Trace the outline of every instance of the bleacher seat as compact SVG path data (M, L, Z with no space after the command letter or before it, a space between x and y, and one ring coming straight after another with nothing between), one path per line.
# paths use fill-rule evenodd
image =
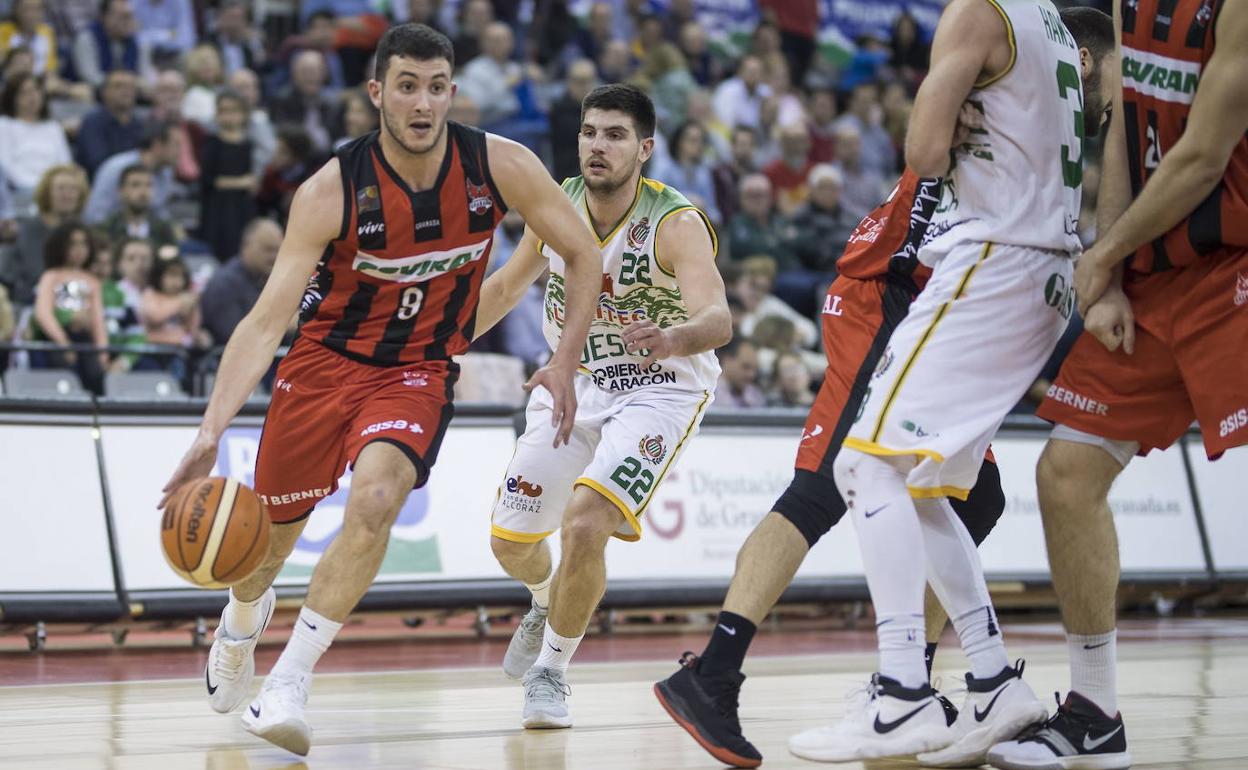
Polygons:
M31 369L9 368L4 375L4 392L8 397L88 399L92 396L84 389L77 374L73 370L50 369Z
M136 372L110 372L105 377L105 395L110 398L136 399L162 401L171 400L185 400L187 396L176 379L170 373L157 371L140 371Z

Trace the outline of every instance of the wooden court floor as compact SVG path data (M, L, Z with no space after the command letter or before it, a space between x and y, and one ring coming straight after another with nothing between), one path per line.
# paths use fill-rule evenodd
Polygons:
M0 768L146 770L177 768L232 770L410 768L414 770L667 770L721 767L668 720L651 695L651 683L675 670L665 645L659 645L652 661L574 664L571 675L574 729L537 732L518 728L522 691L495 667L412 671L329 673L316 676L308 713L314 730L312 753L302 761L245 733L234 715L217 715L206 707L201 679L0 687ZM1248 770L1248 641L1242 621L1231 621L1237 633L1201 633L1194 627L1219 628L1208 621L1193 621L1193 632L1127 639L1120 648L1120 695L1135 767L1153 770ZM765 755L765 769L818 767L789 755L785 747L788 735L839 716L845 694L860 684L875 663L873 654L853 653L756 657L749 660L741 710L746 733ZM1043 699L1067 687L1065 647L1056 633L1027 642L1025 632L1011 652L1027 657L1026 679ZM937 673L950 683L961 669L960 655L944 652ZM916 767L912 761L876 761L864 766L873 770Z

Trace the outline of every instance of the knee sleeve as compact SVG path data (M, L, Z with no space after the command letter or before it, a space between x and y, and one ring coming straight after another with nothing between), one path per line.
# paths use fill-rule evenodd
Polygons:
M795 526L811 547L843 517L846 508L833 479L810 471L797 469L790 484L773 506L774 510Z

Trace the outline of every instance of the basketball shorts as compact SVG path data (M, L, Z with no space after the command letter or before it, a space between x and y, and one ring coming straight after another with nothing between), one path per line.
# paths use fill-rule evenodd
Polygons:
M1217 258L1209 258L1181 269L1130 278L1124 285L1136 319L1135 353L1110 352L1088 332L1080 336L1037 412L1042 418L1101 438L1138 443L1140 455L1172 445L1194 421L1199 423L1207 455L1214 460L1230 448L1248 444L1248 250Z
M861 406L842 446L875 455L912 457L915 462L906 482L913 497L948 496L965 501L976 481L985 453L1004 418L1033 383L1059 339L1073 310L1072 261L1065 253L989 243L962 242L936 257L932 277L892 336L873 372Z
M833 462L853 422L883 352L894 330L907 315L914 295L910 287L882 277L864 280L840 276L830 286L822 317L822 335L828 364L822 385L807 418L798 449L793 480L772 508L792 523L812 546L842 518L847 508L836 487L832 470ZM983 541L1003 512L1004 498L998 470L990 454L967 501L953 500L953 506L977 545Z
M417 471L416 488L425 484L453 413L452 394L459 367L448 361L431 361L405 367L377 367L350 360L306 338L301 338L278 367L271 400L261 436L256 465L256 491L266 503L272 521L285 524L306 517L319 500L334 493L349 462L352 466L364 447L373 442L386 442L398 448L411 460Z
M552 405L549 393L540 387L533 392L526 413L526 426L501 484L492 515L492 534L502 539L523 543L537 542L558 530L575 486L586 486L601 494L619 510L624 519L615 537L636 542L642 533L640 517L680 453L696 433L706 409L713 397L709 391L697 392L644 388L621 394L603 391L588 377L576 377L577 411L575 425L568 444L555 448L553 442L557 428L551 424Z

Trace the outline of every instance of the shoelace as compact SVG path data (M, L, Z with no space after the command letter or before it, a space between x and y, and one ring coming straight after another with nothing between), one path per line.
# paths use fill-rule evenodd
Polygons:
M273 678L271 674L266 682L264 689L274 696L284 708L298 710L307 705L308 693L306 678L286 677Z
M556 678L550 669L543 669L531 680L526 683L526 694L530 697L545 697L554 699L557 694L562 694L565 698L571 694L570 686Z
M1057 706L1057 710L1045 721L1036 725L1020 734L1016 740L1020 742L1034 742L1043 741L1045 733L1052 732L1063 733L1057 727L1058 723L1063 719L1077 722L1088 721L1072 711L1063 711L1060 693L1055 691L1054 695Z
M543 633L546 621L546 615L532 610L522 618L520 626L521 632L524 637L530 641Z
M246 644L225 643L221 645L219 654L215 658L213 669L219 680L236 681L245 664L247 648Z
M703 688L712 699L712 703L717 713L728 721L737 734L742 734L738 715L740 688L734 683L722 678L714 677L707 677ZM699 660L698 656L691 651L685 651L678 662L681 666L695 671Z

